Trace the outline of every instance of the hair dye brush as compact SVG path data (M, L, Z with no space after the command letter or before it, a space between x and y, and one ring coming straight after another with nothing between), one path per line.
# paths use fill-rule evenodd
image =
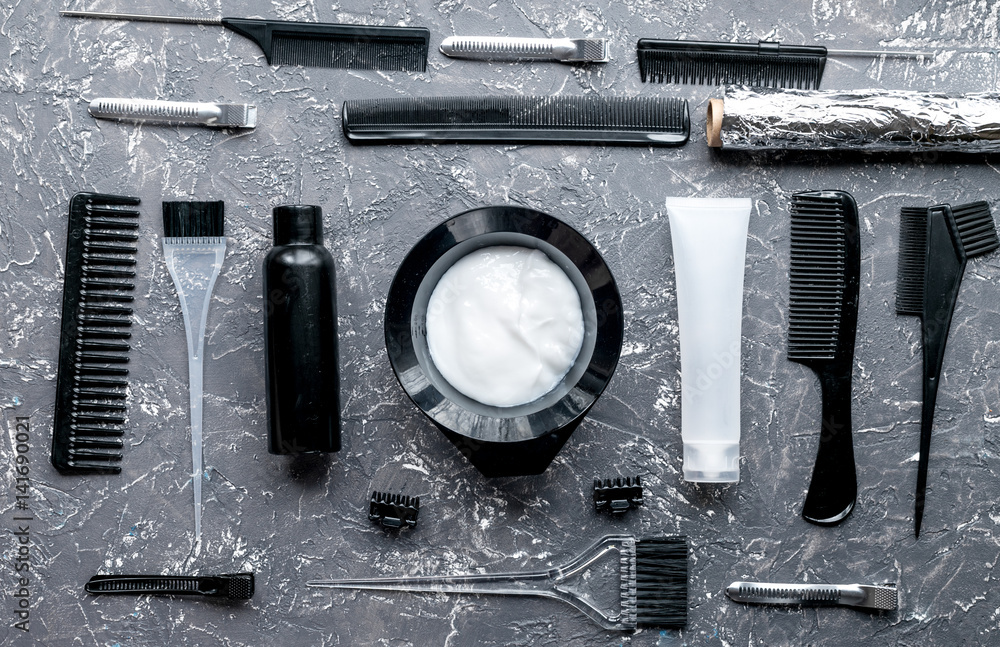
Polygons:
M561 600L582 612L605 629L634 630L640 625L683 629L687 615L687 570L688 550L686 537L666 537L638 540L630 535L611 535L604 537L565 565L537 571L463 575L315 581L306 583L311 587L399 591L530 596ZM609 562L614 568L605 568Z
M788 358L812 368L819 376L822 392L822 419L819 448L802 514L807 521L821 525L833 525L843 520L852 511L856 498L857 482L853 448L851 413L851 384L858 309L860 266L860 245L857 207L852 195L842 191L818 191L794 194L791 203L790 316Z
M930 441L935 406L947 338L967 260L989 252L1000 246L992 216L987 202L976 202L952 208L948 205L939 205L929 208L902 208L901 213L901 231L897 281L896 310L898 315L920 316L923 353L923 393L920 444L914 516L915 534L919 538L924 508Z

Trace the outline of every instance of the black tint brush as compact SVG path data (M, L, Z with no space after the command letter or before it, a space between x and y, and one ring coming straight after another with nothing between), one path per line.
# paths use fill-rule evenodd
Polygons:
M822 394L822 419L819 448L802 514L807 521L821 525L833 525L846 518L855 504L857 484L852 435L851 406L851 385L858 307L860 268L860 242L856 202L850 194L840 191L818 191L794 194L791 203L790 316L788 358L812 368L820 379Z
M316 23L245 18L208 18L161 16L81 11L60 11L61 16L99 19L223 26L255 42L262 50L268 63L274 65L295 65L363 70L408 71L425 71L430 33L426 28L402 27L389 27L328 23Z
M901 213L901 231L897 281L896 310L898 315L913 315L921 317L921 330L923 353L923 378L920 444L914 515L915 535L919 537L924 509L930 443L936 399L947 338L963 275L968 259L996 250L1000 243L989 207L986 202L976 202L952 208L948 205L940 205L929 208L902 208Z
M665 537L638 540L630 535L610 535L603 538L566 564L540 571L441 576L424 576L322 581L309 581L306 586L328 588L530 596L561 600L579 610L605 629L634 630L639 626L684 628L687 616L688 550L686 537Z

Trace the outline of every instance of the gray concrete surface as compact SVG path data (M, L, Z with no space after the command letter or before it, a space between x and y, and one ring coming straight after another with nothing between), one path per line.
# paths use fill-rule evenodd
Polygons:
M996 91L999 4L967 1L829 2L585 1L417 2L75 2L69 8L427 26L433 49L424 75L267 66L254 44L219 28L60 19L56 5L24 0L0 4L0 458L0 619L0 642L12 645L473 645L944 646L997 644L1000 598L991 570L1000 556L997 435L1000 430L1000 255L970 262L953 324L938 403L923 537L913 540L912 515L920 406L919 321L893 314L899 209L902 205L999 199L995 158L711 154L703 141L704 107L717 88L641 84L633 50L638 37L757 40L942 50L933 62L831 59L822 87ZM382 335L383 302L396 266L421 234L451 214L490 204L520 204L550 213L582 231L603 253L620 286L628 320L621 362L609 388L548 471L539 476L488 481L479 475L408 401L389 368ZM65 477L46 460L56 376L67 205L71 194L86 190L140 196L143 222L125 459L121 476ZM743 463L741 484L721 488L690 485L681 479L679 360L673 273L665 196L752 197L743 325ZM817 528L798 517L818 443L818 382L810 371L785 359L790 193L825 187L851 191L861 207L863 263L853 400L860 499L853 515L838 528ZM321 204L338 273L344 446L331 460L305 464L266 453L260 262L270 245L270 209L277 204ZM694 135L683 149L471 145L351 147L341 135L339 111L344 98L480 94L595 94L678 96L691 100ZM569 607L548 601L331 592L304 588L312 578L526 568L560 561L609 532L688 534L691 540L690 619L685 632L605 633ZM160 251L161 199L226 200L229 250L208 316L203 547L193 551L185 339L179 304ZM452 34L553 36L587 34L611 37L613 62L601 67L455 62L435 52L440 39ZM87 116L86 101L99 95L251 102L260 108L259 127L247 133L98 122ZM848 609L763 608L731 604L722 589L735 579L814 582L899 582L902 604L897 614L869 615ZM91 598L81 588L93 573L222 571L255 570L259 589L251 603L230 605L178 598ZM31 418L30 633L17 629L14 443L17 417ZM647 490L647 507L622 519L596 517L588 500L593 477L640 474ZM390 537L366 520L367 498L373 488L421 496L421 524L412 532Z

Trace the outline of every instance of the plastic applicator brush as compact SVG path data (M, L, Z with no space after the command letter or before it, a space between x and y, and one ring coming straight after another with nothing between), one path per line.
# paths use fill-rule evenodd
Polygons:
M897 315L916 315L922 319L923 377L920 444L914 515L915 535L919 537L924 509L931 431L946 342L962 279L968 259L993 251L1000 245L989 207L986 202L976 202L952 208L948 205L940 205L929 208L902 208L901 213L901 231L896 300Z
M163 247L167 265L180 299L187 338L189 366L191 434L193 466L192 478L195 510L195 545L201 540L201 494L203 439L202 432L203 384L203 353L207 314L214 285L221 269L226 251L226 241L224 237L224 202L163 202L164 231Z
M688 546L686 537L664 537L641 539L628 535L610 535L602 538L576 557L563 565L535 571L457 575L313 581L307 582L308 587L486 595L526 596L560 600L574 607L605 629L634 630L639 626L683 628L687 620Z

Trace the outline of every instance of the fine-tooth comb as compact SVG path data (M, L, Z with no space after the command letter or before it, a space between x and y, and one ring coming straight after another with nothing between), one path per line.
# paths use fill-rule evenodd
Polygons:
M399 529L405 526L411 528L416 527L419 511L419 497L411 497L398 494L392 494L374 491L371 496L369 510L369 519L387 529L394 530Z
M184 102L122 98L96 98L89 103L89 112L94 118L137 121L161 124L187 124L223 128L255 128L257 119L257 109L254 105Z
M833 525L846 518L855 504L857 485L853 446L851 414L851 386L858 307L860 275L860 242L857 207L852 195L842 191L819 191L794 194L791 201L790 317L788 359L806 365L815 371L820 380L822 395L822 419L819 448L802 514L807 521L822 525Z
M204 576L125 575L94 575L85 586L85 591L92 594L127 594L196 595L234 600L247 600L252 598L255 589L254 573L236 573Z
M760 41L756 44L741 43L650 39L640 39L636 45L642 82L705 84L729 84L759 87L777 87L807 89L818 89L828 56L854 56L919 58L933 56L930 52L827 49L822 46L791 46L772 41Z
M67 17L222 26L253 41L261 48L268 63L274 65L294 65L362 70L401 71L425 71L429 42L429 32L426 28L373 26L330 23L316 23L228 17L210 18L159 16L87 11L61 11L60 15Z
M759 604L780 604L839 605L876 611L892 611L898 609L898 592L895 584L873 585L849 584L845 585L811 584L760 583L738 581L731 584L726 590L726 595L736 602Z
M594 479L593 496L595 511L599 513L604 512L615 514L620 514L644 504L643 491L640 476L622 478Z
M926 208L902 208L901 213L901 230L897 280L896 314L920 316L923 354L923 375L920 444L914 515L915 535L919 537L924 509L930 443L936 399L950 323L956 305L962 279L968 259L988 253L1000 247L996 229L988 204L984 202L975 202L952 208L947 204Z
M136 259L138 212L129 208L139 204L139 198L93 193L77 193L70 201L56 398L51 453L52 464L63 474L101 473L118 474L121 470L128 368L128 358Z
M561 600L577 609L605 629L634 630L639 626L683 628L687 620L688 550L686 537L666 537L638 540L630 535L609 535L596 542L585 551L564 565L539 571L443 576L427 576L319 581L307 581L307 586L325 588L529 596ZM612 578L608 564L612 564L616 572Z
M454 58L477 60L508 61L521 60L549 60L567 63L603 63L608 61L608 40L599 38L581 39L559 38L478 37L451 36L444 39L439 48L442 54Z
M547 97L505 96L501 97L395 98L345 101L342 113L344 135L353 143L414 141L419 142L475 142L576 143L604 145L623 144L681 146L689 139L690 123L687 100L658 97L602 97L588 95L584 96Z

